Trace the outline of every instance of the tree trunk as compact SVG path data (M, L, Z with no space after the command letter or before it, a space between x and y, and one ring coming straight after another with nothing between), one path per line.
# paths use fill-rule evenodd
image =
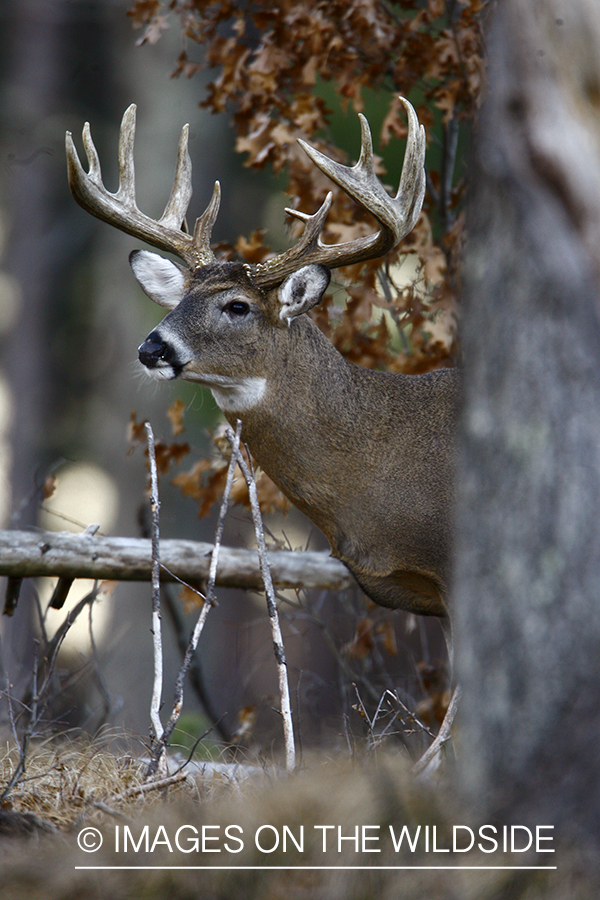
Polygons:
M486 812L526 824L554 824L574 840L585 839L597 848L600 837L600 410L600 6L596 0L504 0L489 32L489 88L476 135L463 334L465 374L461 437L454 602L456 613L458 675L464 686L461 739L464 784Z

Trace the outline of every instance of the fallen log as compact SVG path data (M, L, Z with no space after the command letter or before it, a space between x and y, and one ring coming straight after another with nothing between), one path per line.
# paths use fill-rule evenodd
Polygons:
M35 531L0 531L0 574L13 578L52 576L64 578L86 578L100 580L151 581L151 543L149 539ZM345 566L325 552L272 550L268 553L273 584L281 589L294 588L341 590L351 587L355 582ZM208 577L212 544L185 540L168 539L160 541L161 580L199 584ZM219 554L216 582L218 586L262 590L262 581L257 551L252 550L221 547Z

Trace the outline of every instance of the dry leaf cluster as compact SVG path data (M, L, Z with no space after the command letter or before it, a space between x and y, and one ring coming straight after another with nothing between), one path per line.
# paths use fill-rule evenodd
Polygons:
M190 468L178 472L172 479L172 483L180 489L184 496L191 497L198 505L198 516L203 518L222 497L232 450L224 436L224 425L210 433L215 451L210 458L197 460ZM181 441L168 442L158 439L154 442L158 474L167 475L187 457L191 450L189 443ZM264 472L258 470L254 475L262 512L269 513L277 510L286 512L291 504ZM235 479L231 492L232 501L249 509L250 503L247 485L237 466ZM138 422L136 412L131 413L128 431L128 436L131 451L139 444L145 445L144 421ZM184 406L180 400L176 400L167 410L174 437L184 432L183 414Z

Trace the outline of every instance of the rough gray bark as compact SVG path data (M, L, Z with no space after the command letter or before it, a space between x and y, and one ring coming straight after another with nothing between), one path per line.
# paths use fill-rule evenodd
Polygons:
M536 824L555 823L565 835L598 843L600 836L600 298L600 6L596 0L504 0L489 33L489 88L476 137L463 335L465 363L454 603L458 636L457 663L464 690L461 743L464 780L471 794L489 812Z

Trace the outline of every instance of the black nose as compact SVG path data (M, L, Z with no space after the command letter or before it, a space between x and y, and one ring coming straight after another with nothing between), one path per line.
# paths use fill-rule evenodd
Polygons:
M165 342L161 340L159 336L156 332L152 332L143 343L139 346L138 351L139 359L142 364L149 368L154 368L162 360L166 360L168 352L168 346Z

